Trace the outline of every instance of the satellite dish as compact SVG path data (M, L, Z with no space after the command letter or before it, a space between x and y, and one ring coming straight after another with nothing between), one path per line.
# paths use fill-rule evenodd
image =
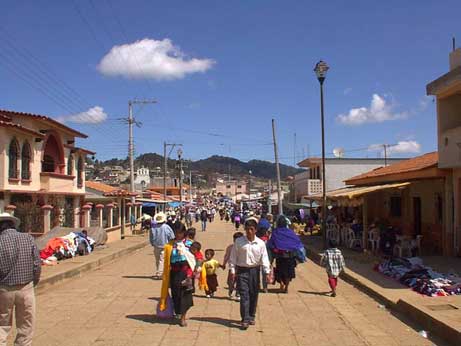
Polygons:
M344 156L344 148L334 148L333 153L336 158L343 158Z

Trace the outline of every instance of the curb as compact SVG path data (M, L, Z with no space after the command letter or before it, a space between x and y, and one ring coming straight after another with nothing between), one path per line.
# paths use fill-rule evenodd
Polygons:
M87 263L82 264L67 271L56 274L43 279L38 284L35 289L38 295L47 289L54 285L62 282L68 279L82 276L89 271L97 269L116 260L121 257L143 248L149 244L148 240L144 241L129 247L122 249L118 251L99 258L94 260Z
M385 304L386 308L402 314L419 324L426 330L450 343L454 345L461 345L461 331L460 331L428 314L424 311L404 300L400 299L396 302L388 298L361 281L357 278L347 272L343 271L340 275L341 279L357 288L368 295ZM308 257L314 262L318 264L320 263L320 254L317 249L310 247L308 253Z

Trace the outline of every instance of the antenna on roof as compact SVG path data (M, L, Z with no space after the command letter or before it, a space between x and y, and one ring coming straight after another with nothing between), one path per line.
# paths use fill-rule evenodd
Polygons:
M334 148L333 151L334 156L337 158L343 158L344 156L344 148Z

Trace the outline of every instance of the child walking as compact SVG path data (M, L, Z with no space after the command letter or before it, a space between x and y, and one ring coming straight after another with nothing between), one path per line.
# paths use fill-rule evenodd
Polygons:
M215 292L217 291L217 287L219 286L216 273L217 269L222 266L218 261L214 259L215 251L212 249L205 250L205 255L206 261L202 264L206 272L206 280L207 286L205 290L206 296L208 298L213 297Z
M325 265L328 277L328 282L331 289L331 297L336 297L336 289L340 273L344 270L345 266L345 261L341 251L336 246L336 240L330 240L329 242L330 246L321 257L321 264Z
M228 288L228 294L230 299L232 299L233 292L235 291L236 293L236 300L240 300L239 293L236 286L236 280L232 278L233 276L231 275L231 271L229 268L227 280ZM237 239L243 236L243 232L235 232L233 236L233 243L229 245L226 249L226 250L223 263L223 268L225 271L226 267L226 266L229 261L231 252L235 242Z

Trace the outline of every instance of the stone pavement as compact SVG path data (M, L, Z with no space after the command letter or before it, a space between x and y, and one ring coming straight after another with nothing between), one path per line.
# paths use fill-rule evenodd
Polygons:
M438 340L425 339L418 335L417 330L401 317L381 308L378 303L347 283L340 281L338 297L332 298L325 295L328 287L324 270L312 262L298 266L297 277L287 294L277 294L275 285L268 294L261 294L256 325L245 331L238 330L239 312L239 303L228 300L225 285L226 272L219 272L220 287L216 298L207 299L201 291L194 298L194 306L189 313L189 325L186 329L166 321L157 320L154 315L160 289L161 282L152 280L153 262L152 249L148 246L93 271L80 278L71 279L54 286L37 296L37 329L34 340L34 346L73 345L231 345L247 346L256 345L365 345L388 346L397 345L414 346L447 345ZM198 239L205 248L214 248L217 252L216 258L221 261L226 246L232 241L232 225L219 222L211 223L209 231L204 233L198 232Z
M442 297L430 297L416 293L407 287L392 279L374 270L374 266L379 263L379 258L370 254L365 254L347 249L342 249L346 260L347 270L343 274L343 278L383 301L389 308L403 313L419 323L425 329L445 338L454 344L461 345L461 295ZM439 257L423 257L424 263L443 272L443 268L458 269L460 265L460 259L454 258L446 258L445 261ZM322 238L314 236L302 237L309 249L312 256L316 257L322 250Z

